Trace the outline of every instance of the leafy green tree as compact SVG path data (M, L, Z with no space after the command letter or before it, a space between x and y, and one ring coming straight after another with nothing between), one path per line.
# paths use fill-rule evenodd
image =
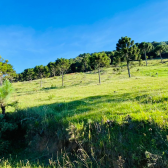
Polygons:
M50 72L48 66L44 66L43 75L43 77L48 78L50 76Z
M14 71L12 64L11 66L11 64L7 64L7 70L5 74L4 72L3 79L2 77L3 81L7 79L11 81L13 81L16 75L15 69Z
M6 80L4 81L2 86L0 86L0 105L2 110L2 114L5 115L5 110L7 103L9 97L13 90L12 84L8 81L10 80Z
M69 60L64 58L59 58L61 59L57 59L56 62L56 66L57 66L59 70L61 75L62 75L62 86L64 86L64 79L63 81L64 75L69 68L70 66Z
M147 67L147 58L146 53L152 50L153 49L153 45L150 43L143 42L138 45L138 46L141 51L141 52L145 54L146 65Z
M120 53L116 51L114 54L113 61L113 63L115 66L120 65L121 61Z
M12 65L8 63L8 60L4 60L0 55L0 85L2 85L3 81L3 77L5 76L7 78L12 79L16 74L16 72L14 70Z
M81 63L82 65L82 70L86 72L89 68L90 70L90 54L85 54L83 58Z
M99 84L101 84L100 71L101 67L109 66L111 61L111 59L107 56L108 55L104 52L100 53L94 53L90 58L91 64L96 68L94 69L98 69L99 79Z
M34 70L35 69L32 68L28 69L27 74L28 80L32 80L34 77Z
M114 62L115 53L117 52L114 51L107 51L105 52L107 55L111 60L111 64L115 63Z
M135 45L133 40L130 39L132 38L130 38L126 36L127 37L121 37L121 39L119 39L117 44L116 45L116 50L119 52L120 58L124 58L126 60L127 64L127 68L129 77L131 77L130 70L130 61L137 60L141 59L140 58L140 49Z
M56 69L56 63L54 62L49 62L48 65L47 65L51 74L51 76L55 76L56 74L57 67Z
M162 53L166 53L164 52L168 51L168 45L157 45L155 48L155 53L160 56L161 60L161 63L163 63L162 59L163 61L162 54Z
M19 81L23 81L24 77L23 79L23 73L20 73L18 77Z
M42 65L38 66L37 65L34 69L34 70L38 77L39 78L41 79L40 83L40 87L42 87L42 79L44 75L45 69L46 68Z
M25 69L23 73L23 77L25 81L26 79L28 81L33 79L34 77L34 73L35 73L33 68L29 68L31 69Z

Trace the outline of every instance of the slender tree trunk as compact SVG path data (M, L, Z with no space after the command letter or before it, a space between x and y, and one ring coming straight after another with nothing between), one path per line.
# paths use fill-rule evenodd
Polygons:
M63 77L63 71L62 74L62 86L64 86Z
M141 60L139 60L139 66L141 66Z
M55 69L54 67L51 71L51 77L53 75L55 78Z
M1 103L2 114L5 115L5 106L2 104Z
M3 82L3 78L4 77L0 76L0 86L2 86Z
M161 54L161 50L160 53L161 63L163 63Z
M41 77L40 83L40 87L42 87L42 79Z
M146 50L145 49L145 54L146 66L148 65L147 62L146 54Z
M41 78L40 83L40 87L42 87L42 74L40 72L40 80Z
M127 59L127 66L129 78L131 77L129 65L129 61Z
M86 64L84 64L85 68L85 72L87 72L87 68Z
M99 80L99 84L101 84L100 71L100 67L98 68Z

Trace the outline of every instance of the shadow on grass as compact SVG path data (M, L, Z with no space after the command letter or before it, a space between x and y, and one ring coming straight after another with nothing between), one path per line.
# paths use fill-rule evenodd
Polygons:
M140 168L149 164L163 167L168 159L168 144L166 138L168 134L168 129L166 125L162 128L153 121L140 121L136 120L122 111L117 112L116 115L122 115L122 124L114 120L116 119L110 120L102 117L101 109L103 110L102 106L106 107L107 104L111 104L109 111L122 103L132 101L144 102L142 101L150 96L144 91L139 94L138 92L134 93L124 93L120 94L116 92L111 95L103 95L93 96L82 99L69 102L63 102L29 108L25 110L21 110L15 113L6 114L5 120L1 121L1 127L0 134L3 129L3 125L8 129L3 132L0 142L1 144L0 152L5 150L6 156L10 153L14 156L18 155L17 160L22 159L20 160L27 159L33 163L39 161L46 164L48 160L52 155L55 160L57 152L63 149L70 154L69 158L74 162L79 158L81 149L87 153L88 157L86 161L94 167L98 166L104 168L108 167L111 165L119 167L119 162L124 168L136 167ZM45 160L38 159L45 154ZM97 113L92 114L92 110L97 111ZM79 113L81 116L75 119L75 118ZM18 150L18 144L20 144L20 150ZM134 113L139 113L135 109ZM88 120L91 118L92 116L92 120Z
M136 102L139 104L150 104L163 102L168 100L168 98L166 97L153 96L153 97L146 92L148 91L144 91L132 93L124 93L120 94L116 91L109 95L91 96L86 98L68 102L63 102L48 104L46 104L39 106L30 108L25 110L20 110L24 112L23 113L28 111L34 113L41 113L41 115L45 114L50 115L50 114L59 120L63 120L68 122L72 120L73 121L86 121L90 118L97 120L98 119L100 121L103 114L108 116L113 114L114 117L118 115L124 115L128 114L128 110L125 111L120 108L120 105L122 105L122 108L128 109L130 105L131 109L131 102ZM136 113L140 112L137 109L135 110L130 109L131 113ZM110 112L117 107L117 112ZM38 101L43 101L45 103L45 101L49 99L48 98L45 100L40 100Z
M40 89L45 91L49 90L56 89L62 89L66 87L64 86L59 86L61 87L53 86L55 87L50 86L52 87L44 87Z

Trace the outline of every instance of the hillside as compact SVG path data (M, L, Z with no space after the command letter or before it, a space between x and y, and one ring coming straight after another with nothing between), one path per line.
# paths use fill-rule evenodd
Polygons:
M110 64L114 66L118 65L121 63L119 62L124 62L126 61L126 57L124 58L121 53L121 51L117 51L117 47L116 50L110 51L105 51L90 53L84 53L74 58L67 59L63 58L56 58L58 59L54 61L56 62L49 62L46 66L42 65L37 65L33 68L29 68L24 70L22 73L16 74L15 73L14 77L10 79L16 82L18 81L22 82L25 81L41 79L42 77L44 78L53 77L62 73L62 70L60 70L60 67L63 66L63 60L66 61L66 71L65 69L63 73L75 73L91 71L96 69L97 63L95 63L95 54L107 56L110 60L106 64L100 66L105 67L106 67ZM157 42L153 41L155 42L150 42L146 43L146 42L137 43L136 42L134 47L139 47L137 48L137 52L138 53L134 54L134 58L129 59L131 60L136 60L141 62L141 60L146 60L146 58L151 59L157 59L158 57L166 59L168 58L168 48L167 41L163 42ZM144 47L148 47L145 49L144 51Z
M14 108L8 107L7 120L21 122L20 129L24 132L20 133L23 138L18 141L24 143L22 147L22 151L13 151L11 155L18 155L18 159L30 159L30 164L36 162L41 156L45 156L39 164L45 163L49 166L57 165L59 167L57 156L57 151L64 150L64 152L60 153L59 157L64 159L60 159L60 165L64 165L64 167L92 167L107 167L107 165L112 165L112 167L127 167L131 166L140 167L144 167L150 164L153 166L161 165L163 167L168 164L168 140L166 139L168 134L168 107L167 103L168 97L168 62L166 59L164 64L160 64L160 60L149 60L148 67L144 66L138 66L138 62L134 62L135 65L131 67L131 73L132 77L128 78L126 66L124 63L118 71L116 67L104 68L101 71L102 84L98 85L98 75L97 71L91 71L84 73L76 73L66 74L64 80L65 86L61 88L61 76L42 79L42 89L40 86L40 80L37 80L13 83L15 90L11 98L11 102L14 100L19 102L16 113ZM51 156L57 161L50 164L46 163ZM78 161L75 164L74 160Z

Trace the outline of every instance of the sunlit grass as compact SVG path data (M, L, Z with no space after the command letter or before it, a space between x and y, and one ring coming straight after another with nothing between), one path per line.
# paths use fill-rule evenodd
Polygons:
M163 120L167 121L167 109L168 91L167 87L168 79L168 66L167 62L161 65L160 60L149 60L148 67L144 66L138 66L138 62L135 62L136 65L131 69L131 73L132 77L129 79L127 74L127 70L124 63L121 74L113 71L114 67L107 68L103 68L101 77L102 81L101 85L98 84L98 75L96 71L84 73L80 73L66 74L64 79L65 87L61 87L61 77L57 76L52 78L43 79L42 89L40 86L40 81L38 80L14 83L15 91L11 100L19 100L19 109L33 108L36 112L40 105L40 111L53 113L57 117L61 119L65 122L74 122L74 123L89 119L97 121L101 121L103 116L109 119L114 119L118 121L121 121L123 117L129 114L136 120L148 119L151 117L158 123L163 125L162 119ZM9 108L7 111L11 112L15 109ZM164 116L161 119L160 116Z

